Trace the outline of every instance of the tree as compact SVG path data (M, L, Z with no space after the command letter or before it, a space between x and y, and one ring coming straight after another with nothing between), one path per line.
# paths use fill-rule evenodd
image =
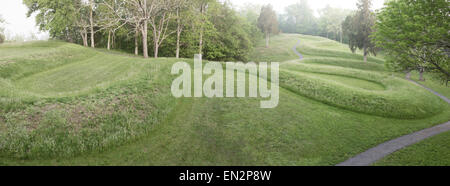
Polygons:
M97 11L99 15L98 16L98 23L99 27L103 30L106 30L108 35L107 46L107 50L110 50L112 45L114 44L115 37L115 33L127 23L126 19L121 14L121 12L125 11L124 6L125 2L122 0L101 0L98 6Z
M395 70L404 70L409 71L418 69L421 75L421 80L424 80L422 75L426 70L436 72L447 83L450 79L450 62L449 58L450 54L450 34L449 30L450 26L450 2L447 0L425 0L421 1L409 0L398 0L386 2L386 7L379 12L378 17L379 21L376 24L376 30L373 37L378 47L385 49L387 57L387 64Z
M271 5L269 4L270 5L263 6L261 9L260 17L258 19L258 26L265 35L266 41L266 47L269 47L270 34L275 34L279 32L278 27L277 15L276 14Z
M195 8L197 11L199 19L199 21L198 19L200 27L199 30L199 54L203 54L203 38L205 29L205 25L208 24L206 16L209 5L212 1L210 0L196 0L194 4Z
M91 47L94 48L95 48L95 41L94 34L95 36L94 27L94 19L93 17L95 5L94 0L89 0L89 20L90 26L91 42Z
M350 13L350 11L348 10L338 8L334 8L328 5L326 7L320 10L319 11L320 16L319 20L319 24L321 28L322 31L326 33L328 39L329 37L329 33L331 33L334 35L334 39L337 41L343 42L343 34L342 23Z
M76 17L74 21L74 26L77 27L77 30L81 37L82 38L83 46L88 47L88 29L90 28L90 24L88 16L89 9L90 8L80 1L76 2L74 2L76 11L75 17L76 15Z
M4 33L4 28L2 26L3 23L4 25L5 21L0 14L0 44L5 42L5 39L6 41L3 31Z
M369 36L373 33L373 26L375 23L376 18L374 12L370 10L372 4L370 0L360 0L357 4L358 9L356 13L353 15L348 16L342 24L343 31L349 38L349 46L352 52L356 52L357 49L363 50L364 56L364 62L367 62L368 55L372 54L376 55L376 49L374 44Z
M301 0L297 3L289 6L285 8L286 14L282 15L280 19L280 27L284 32L293 33L309 34L310 35L316 34L317 30L316 19L314 15L314 11L309 6L308 0Z
M144 58L148 58L149 57L148 52L148 23L151 18L154 17L155 12L154 9L156 5L157 7L158 0L128 0L126 6L128 15L126 16L128 20L128 22L133 22L134 25L138 25L138 28L142 35L143 53Z
M184 29L189 16L189 8L188 4L192 1L190 0L177 0L175 4L176 19L177 23L176 33L177 37L176 46L176 58L179 58L180 56L180 43L181 35Z
M28 8L27 16L30 17L33 13L37 12L36 17L36 22L39 26L41 30L45 31L49 31L50 36L54 38L62 39L71 42L73 42L75 36L74 33L78 34L75 29L77 29L76 25L75 27L76 19L78 19L76 5L82 3L81 0L60 0L56 1L52 0L23 0L23 2Z
M153 32L154 52L154 57L158 59L158 56L159 48L166 38L172 34L176 32L176 30L170 31L168 33L170 20L172 19L173 13L173 8L175 5L173 0L163 0L156 3L155 2L154 11L154 15L150 17L149 22L151 26Z

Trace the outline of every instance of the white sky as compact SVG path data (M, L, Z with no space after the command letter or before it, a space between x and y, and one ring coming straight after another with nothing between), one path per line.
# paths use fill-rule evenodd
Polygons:
M356 7L357 0L308 0L308 2L312 9L315 10L321 9L329 5L333 7L353 10L357 8ZM284 8L292 4L299 2L299 0L230 0L233 4L238 5L243 5L247 3L256 4L271 4L274 8L279 14L284 12ZM378 9L382 8L385 0L372 0L373 6L374 9Z
M21 35L26 39L30 37L31 33L33 33L37 35L39 39L46 39L48 34L39 32L39 28L36 25L35 21L35 17L33 16L29 18L26 17L27 10L26 6L22 4L22 0L0 0L0 14L7 23L7 24L2 26L5 28L5 34L8 39L17 35Z
M7 24L2 26L6 28L5 32L8 39L17 35L21 35L27 38L33 33L37 35L41 39L46 39L49 34L40 32L36 25L34 16L27 18L26 15L27 10L26 6L22 4L22 0L0 0L0 15L6 20ZM246 3L259 4L272 4L278 13L283 13L286 6L299 2L299 0L229 0L234 4L238 6L243 5ZM356 4L357 0L309 0L310 6L315 10L323 8L328 4L334 7L349 9L356 9ZM373 8L378 9L383 6L384 0L373 0Z

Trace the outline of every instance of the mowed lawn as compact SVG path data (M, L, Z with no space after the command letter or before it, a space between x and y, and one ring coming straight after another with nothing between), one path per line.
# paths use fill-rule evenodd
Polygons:
M263 47L263 42L252 55L255 62L270 61L282 62L280 74L280 105L274 109L260 109L260 98L187 98L175 99L170 92L171 83L176 76L169 74L173 63L181 60L171 59L146 59L85 48L61 42L42 42L24 44L20 46L0 46L0 53L15 53L0 57L0 85L6 89L0 90L0 138L0 165L334 165L385 141L448 121L450 117L450 106L425 90L384 70L383 59L373 57L364 65L361 54L353 54L341 44L319 37L283 34L273 38L270 49ZM300 62L291 48L301 40L298 50L306 56ZM180 59L187 62L192 63L191 59Z

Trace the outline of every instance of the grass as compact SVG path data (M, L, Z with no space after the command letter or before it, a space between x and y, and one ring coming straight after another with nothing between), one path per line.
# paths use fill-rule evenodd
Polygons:
M432 76L432 74L424 73L424 77L425 81L419 81L419 73L415 71L414 70L411 74L411 79L412 79L419 83L428 87L444 96L448 98L450 98L450 86L446 86L445 84L435 77Z
M450 132L447 132L428 139L394 153L376 163L375 165L380 166L450 166L450 146L447 144L450 140Z
M255 61L281 61L280 104L276 109L259 109L261 98L187 98L175 99L170 92L171 81L177 77L169 74L172 64L180 60L165 58L148 60L120 54L85 48L70 44L56 42L24 44L13 51L18 54L22 49L35 57L25 54L0 57L0 61L14 61L0 67L0 84L9 88L0 90L0 138L0 165L334 165L385 141L448 121L450 117L450 106L442 103L439 98L415 85L391 75L380 68L383 59L370 58L369 64L378 68L363 67L357 60L362 60L362 56L345 51L345 47L325 39L308 36L286 34L272 38L272 48L264 48L263 41L253 54ZM324 52L336 51L333 56L324 57L318 53L311 53L301 62L291 48L299 40L306 42L298 50L324 47ZM12 46L0 46L0 53L9 50ZM70 48L72 57L67 59L66 48ZM304 62L310 59L321 59L321 63L312 61ZM351 62L343 64L337 62L347 60ZM394 112L382 109L399 109ZM191 64L193 60L182 59Z

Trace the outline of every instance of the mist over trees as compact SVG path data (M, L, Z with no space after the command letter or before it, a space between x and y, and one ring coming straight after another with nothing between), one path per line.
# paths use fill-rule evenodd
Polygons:
M258 22L258 26L264 34L265 35L266 43L266 47L269 47L270 41L270 35L273 34L277 34L279 31L279 26L276 13L271 5L266 5L261 8L260 17L259 15Z
M318 21L314 15L314 11L310 7L307 0L301 0L297 3L289 6L285 8L286 13L280 15L280 28L283 32L288 33L298 33L311 35L315 35L319 32Z
M285 12L279 16L280 28L282 32L287 33L296 33L310 35L320 36L335 40L344 43L342 42L348 43L349 38L345 35L343 35L343 30L341 24L345 19L349 15L353 12L350 10L338 8L334 8L328 5L325 8L318 10L318 17L315 16L314 11L311 7L308 0L299 0L299 2L295 4L290 5L285 8Z

